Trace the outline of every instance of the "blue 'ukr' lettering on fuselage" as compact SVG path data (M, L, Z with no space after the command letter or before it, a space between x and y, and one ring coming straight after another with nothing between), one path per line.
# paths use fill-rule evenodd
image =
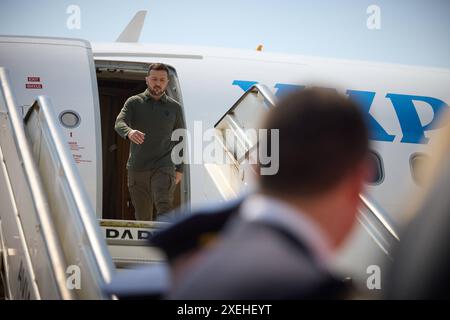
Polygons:
M432 97L401 94L389 93L385 96L390 100L395 111L402 131L402 138L400 142L405 143L424 144L428 143L429 139L425 137L425 131L437 129L444 124L438 124L440 116L449 106L442 100ZM359 104L365 115L370 129L372 140L391 142L395 139L395 135L389 134L375 118L370 113L370 109L372 105L376 92L352 90L347 90L348 96ZM433 114L433 118L429 123L425 125L421 123L414 101L424 102L432 108ZM304 88L304 86L289 84L278 83L274 86L276 90L276 96L279 97L294 89ZM243 91L247 91L251 86L258 83L257 81L234 80L232 84L240 87Z

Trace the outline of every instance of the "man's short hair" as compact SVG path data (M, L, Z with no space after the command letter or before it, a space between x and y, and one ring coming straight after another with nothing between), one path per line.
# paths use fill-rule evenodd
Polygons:
M306 196L320 194L332 189L336 185L367 157L369 147L367 126L360 108L348 98L339 94L335 90L314 88L293 91L279 101L278 105L267 113L263 128L272 129L279 129L279 171L274 175L260 175L260 185L262 190L270 193Z
M149 65L148 71L147 75L149 75L151 70L166 71L168 77L169 75L169 69L166 64L160 63L153 63Z

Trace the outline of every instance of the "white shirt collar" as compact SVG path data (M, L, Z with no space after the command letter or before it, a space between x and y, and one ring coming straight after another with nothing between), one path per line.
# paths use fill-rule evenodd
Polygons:
M263 221L272 224L276 224L288 230L311 250L320 264L327 268L332 257L332 251L326 236L317 224L305 214L299 211L288 204L275 198L260 194L253 194L248 197L242 205L239 213L241 217L248 221Z

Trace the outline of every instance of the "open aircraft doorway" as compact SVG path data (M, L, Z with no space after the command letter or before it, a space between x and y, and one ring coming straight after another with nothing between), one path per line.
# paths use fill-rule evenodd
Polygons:
M128 97L144 92L147 87L145 80L149 65L148 63L121 62L96 60L95 63L99 95L102 138L102 182L103 186L102 209L102 219L135 220L134 209L127 186L127 174L126 165L129 154L130 141L121 138L114 129L115 120ZM176 187L174 194L174 209L188 203L190 199L189 166L185 165L183 177L180 183ZM176 71L173 67L169 66L169 83L166 94L183 105L180 86ZM183 113L183 123L186 128L185 117Z

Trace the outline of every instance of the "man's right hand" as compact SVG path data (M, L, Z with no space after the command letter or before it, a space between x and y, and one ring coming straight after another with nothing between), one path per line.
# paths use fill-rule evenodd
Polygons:
M145 133L143 133L137 130L132 130L128 133L128 137L133 143L138 144L142 144L144 141L145 137Z

